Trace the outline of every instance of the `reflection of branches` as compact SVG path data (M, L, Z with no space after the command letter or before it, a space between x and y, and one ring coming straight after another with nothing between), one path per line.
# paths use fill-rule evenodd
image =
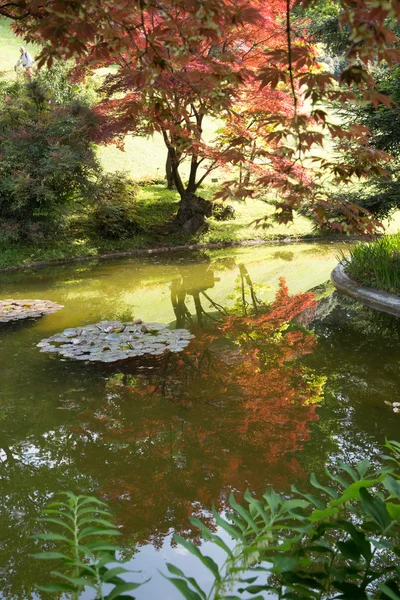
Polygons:
M258 306L261 304L256 295L255 292L252 281L248 272L244 264L240 264L239 267L242 286L242 297L244 314L247 314L247 306L248 304L245 298L245 288L244 283L245 285L245 281L249 287L252 300L253 307L256 314L258 314Z
M190 312L185 302L187 295L192 295L195 307L197 322L200 327L203 327L205 324L203 316L205 316L212 321L218 320L207 313L201 303L200 294L204 295L219 312L224 312L228 314L221 306L214 303L204 290L213 287L215 279L212 271L207 272L208 280L197 287L187 283L184 277L175 279L171 283L170 287L171 293L171 300L176 319L176 327L181 328L185 326L186 319L193 326L193 320Z
M229 315L229 312L221 305L212 300L210 296L203 291L202 290L202 294L210 303L210 304L220 312L226 314L224 315Z
M170 285L171 295L171 300L176 319L176 328L184 328L187 321L189 325L193 325L193 318L186 304L186 300L187 296L192 296L194 303L197 322L200 327L204 327L206 324L205 316L210 321L218 322L223 317L231 316L232 312L220 304L214 301L211 297L205 290L213 288L215 282L219 281L211 270L207 269L205 275L199 282L192 280L184 275L173 280ZM239 275L241 283L241 311L245 317L248 313L248 307L251 306L251 312L256 315L260 314L260 307L263 307L263 302L258 299L253 282L247 269L244 264L239 264ZM202 295L220 315L213 316L206 311L203 306L201 300ZM251 299L251 305L247 300L246 295L249 294Z
M190 324L193 324L193 320L189 311L185 303L186 292L183 288L181 279L176 279L171 282L170 290L171 288L171 300L173 308L176 318L176 327L181 328L185 326L185 319L187 318Z

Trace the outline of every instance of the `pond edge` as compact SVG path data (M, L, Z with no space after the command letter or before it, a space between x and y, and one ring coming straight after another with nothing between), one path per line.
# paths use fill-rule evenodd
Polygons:
M107 260L129 257L187 251L203 249L219 249L233 247L240 247L270 245L284 245L304 243L319 243L323 244L334 243L353 242L361 239L360 236L340 236L336 235L322 238L318 236L300 237L290 237L267 240L247 240L235 242L216 242L170 246L162 246L154 248L135 249L124 251L107 253L96 255L90 255L60 259L49 261L40 261L7 266L0 268L0 273L28 269L35 269L83 262Z
M400 317L400 297L396 295L370 288L361 286L346 274L344 265L341 263L331 272L331 280L337 290L350 296L360 302L376 310Z

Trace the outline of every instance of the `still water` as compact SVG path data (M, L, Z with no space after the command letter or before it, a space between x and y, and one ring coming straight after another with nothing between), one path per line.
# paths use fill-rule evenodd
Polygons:
M337 261L339 246L316 244L203 252L85 264L0 275L0 299L44 298L65 305L60 312L30 322L0 325L0 588L3 599L37 598L33 584L45 584L50 566L27 556L38 549L30 536L36 529L40 509L57 490L94 494L108 502L121 529L123 553L141 573L135 579L153 579L136 593L137 598L177 600L177 592L157 573L170 561L199 576L207 587L207 577L187 553L172 542L173 531L198 541L198 531L188 523L191 514L209 521L212 504L224 511L231 490L239 497L247 489L260 495L270 486L283 493L293 484L305 487L310 471L320 472L339 458L350 461L377 456L385 439L399 439L399 419L388 403L400 400L400 346L397 323L343 299L324 285ZM184 354L108 365L79 363L40 353L36 343L64 329L110 319L128 320L134 318L194 328L196 336ZM279 296L265 319L262 304L272 302L279 288ZM305 293L312 288L316 293L316 306ZM290 294L298 294L293 301L279 280L284 277Z

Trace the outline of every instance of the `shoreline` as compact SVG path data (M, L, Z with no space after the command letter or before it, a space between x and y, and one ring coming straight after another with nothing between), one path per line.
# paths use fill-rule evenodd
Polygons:
M130 250L111 252L95 255L87 255L69 258L18 264L0 268L0 273L3 273L28 269L37 269L68 264L93 261L112 260L122 258L179 252L184 252L205 249L216 249L225 248L277 245L286 245L304 243L317 243L326 244L358 241L362 239L360 236L311 236L289 237L267 240L249 240L226 242L215 242L166 246L162 246L151 248L138 248Z
M394 316L400 317L400 296L379 290L375 288L370 288L359 284L347 275L344 264L340 263L331 273L331 280L333 284L338 291L347 295L367 306L373 309L390 314Z

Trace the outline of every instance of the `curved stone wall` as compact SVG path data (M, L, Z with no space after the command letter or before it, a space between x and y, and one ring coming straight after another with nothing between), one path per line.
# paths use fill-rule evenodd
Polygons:
M346 294L370 307L380 311L388 313L396 316L400 316L400 297L396 295L374 289L361 286L349 277L346 273L343 265L339 264L331 273L331 280L337 290Z

